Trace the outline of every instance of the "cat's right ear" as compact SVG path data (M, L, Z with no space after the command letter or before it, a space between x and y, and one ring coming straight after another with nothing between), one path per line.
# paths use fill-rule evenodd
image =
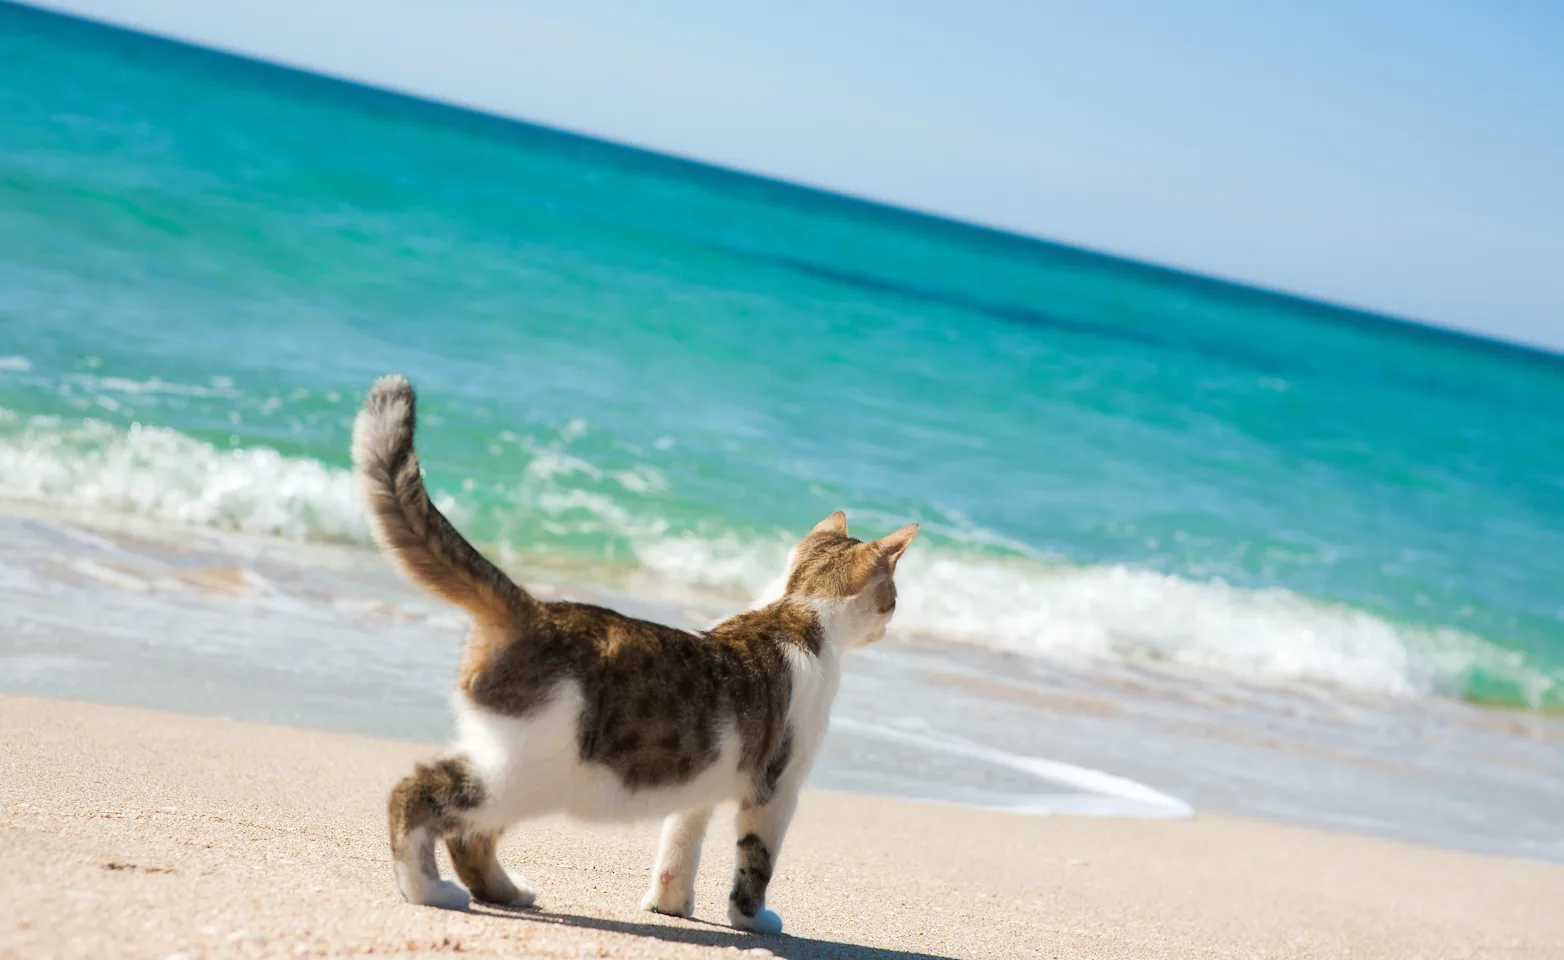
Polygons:
M811 531L811 535L826 533L845 538L848 534L847 519L845 512L840 510L833 513L815 526Z
M915 523L906 526L892 534L877 541L872 545L893 573L900 558L919 531L919 525Z

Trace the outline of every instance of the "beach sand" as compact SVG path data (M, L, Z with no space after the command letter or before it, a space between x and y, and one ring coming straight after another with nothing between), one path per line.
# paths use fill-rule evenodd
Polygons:
M406 905L393 889L384 833L383 802L388 786L434 747L41 698L0 697L0 956L188 957L356 954L673 957L734 956L757 947L790 958L1255 957L1564 957L1564 868L1438 851L1351 836L1217 817L1178 821L1030 817L825 792L807 793L780 862L771 897L790 934L773 939L739 935L722 925L732 834L719 813L702 870L696 921L664 919L637 910L655 841L655 825L603 827L552 821L521 826L508 835L501 856L543 888L538 910L453 913Z

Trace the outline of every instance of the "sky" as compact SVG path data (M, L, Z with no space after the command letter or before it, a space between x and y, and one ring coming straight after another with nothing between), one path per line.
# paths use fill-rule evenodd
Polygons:
M868 0L694 0L569 2L565 0L46 0L38 5L550 126L1083 247L1564 352L1564 4L1553 0L1314 0L1135 2Z

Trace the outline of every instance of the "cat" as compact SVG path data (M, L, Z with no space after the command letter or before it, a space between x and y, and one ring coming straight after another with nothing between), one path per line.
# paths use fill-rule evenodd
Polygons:
M406 901L464 910L472 898L491 903L530 907L538 893L524 878L507 874L495 856L501 832L521 820L559 811L582 819L625 820L665 817L644 910L684 917L694 913L694 884L705 830L715 804L736 800L738 843L727 917L740 930L780 933L782 920L765 905L768 885L803 782L826 730L844 650L882 639L896 606L895 567L919 529L915 523L867 544L849 536L844 512L830 514L790 551L786 574L767 603L697 632L641 621L592 604L538 601L480 554L429 500L414 448L415 394L406 378L381 377L367 394L354 426L351 452L376 542L408 578L466 610L472 618L454 698L458 719L457 744L442 758L419 765L390 792L388 811L394 877ZM439 877L434 849L442 838L464 888Z

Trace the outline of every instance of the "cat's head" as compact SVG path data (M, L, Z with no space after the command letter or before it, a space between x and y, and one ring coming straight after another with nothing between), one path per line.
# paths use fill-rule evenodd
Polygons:
M918 524L911 524L879 540L865 542L849 537L845 512L837 511L815 526L790 554L783 595L811 603L819 609L828 608L847 626L845 640L856 646L881 640L896 607L897 592L894 577L897 563L918 532Z

